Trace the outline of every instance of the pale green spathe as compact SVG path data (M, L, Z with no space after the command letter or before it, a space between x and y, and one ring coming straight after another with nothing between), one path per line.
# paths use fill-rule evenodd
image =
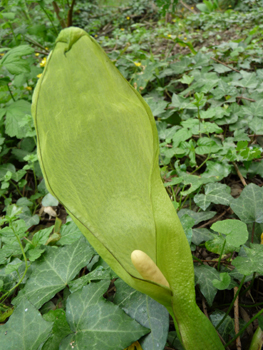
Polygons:
M150 109L139 94L128 84L93 38L81 29L72 27L62 31L57 39L55 47L48 60L43 74L34 93L32 110L37 131L39 159L48 189L65 207L82 232L102 257L121 278L132 287L147 294L167 307L177 321L185 348L190 350L219 350L223 348L212 325L200 311L195 302L193 263L189 245L173 206L163 186L160 176L158 162L158 138L155 122ZM131 263L131 253L135 250L142 250L155 262L169 283L171 289L143 279Z

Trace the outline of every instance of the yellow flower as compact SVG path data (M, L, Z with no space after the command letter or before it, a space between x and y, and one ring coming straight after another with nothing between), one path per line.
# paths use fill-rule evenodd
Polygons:
M194 7L191 7L192 10L194 10Z
M50 49L48 47L44 47L46 48L44 49L48 51Z
M41 74L39 74L38 73L37 78L40 78L42 76L42 72Z
M30 86L26 86L25 89L28 89L26 90L31 91L32 89L32 87Z
M4 53L0 53L0 56L4 56Z
M230 4L229 7L232 7Z
M170 34L166 35L169 37L172 37L172 35Z
M187 40L187 37L184 37L184 40Z
M140 67L141 65L141 63L139 62L134 62L135 66Z
M95 33L95 37L98 37L97 33L96 35Z
M122 31L124 31L124 28L121 28Z
M171 20L174 22L176 22L176 19Z
M184 8L182 8L182 11L184 11Z
M39 55L39 53L35 53L35 56L38 57Z
M181 34L179 34L178 37L181 37Z
M130 20L130 17L128 16L125 18L128 20Z
M46 57L44 57L41 62L40 65L40 67L45 67L46 63Z

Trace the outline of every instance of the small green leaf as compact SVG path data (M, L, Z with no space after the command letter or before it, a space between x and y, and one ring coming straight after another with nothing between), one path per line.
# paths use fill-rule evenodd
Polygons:
M66 317L65 311L62 309L57 309L55 310L51 310L47 313L43 315L44 320L48 321L49 322L53 322L52 334L51 335L47 340L44 345L43 344L42 350L58 350L60 343L67 335L71 333L71 330L67 322Z
M112 303L107 301L103 298L103 294L107 291L109 285L109 281L101 281L97 283L92 283L85 287L81 290L70 295L67 300L66 311L66 317L71 329L71 334L65 338L60 345L60 350L72 350L73 345L76 349L103 350L121 350L130 345L130 344L149 332L149 330L138 323L127 315L117 306Z
M45 321L35 307L27 300L23 298L11 316L7 323L1 326L0 337L0 342L3 349L8 349L13 350L17 349L22 350L38 350L39 346L46 340L50 333L52 329L52 323Z
M206 265L203 265L199 266L195 266L195 270L196 282L199 286L201 292L205 298L209 306L211 306L213 302L215 296L217 292L217 288L215 288L212 281L215 279L219 280L219 273L216 269Z
M263 273L263 245L250 243L250 248L244 246L244 249L247 256L240 256L236 257L232 263L232 265L236 267L239 273L240 273L247 276L255 272L256 272L262 275Z
M237 220L224 220L222 221L218 221L211 226L211 229L221 234L222 234L226 235L226 242L231 245L238 247L241 245L245 244L248 238L248 236L247 225L241 221Z
M222 274L221 272L219 277L220 279L221 280L215 279L212 281L213 285L213 286L219 290L223 290L227 289L230 284L231 280L231 278L229 274L227 272L223 272Z
M262 187L260 187L252 183L245 187L240 196L236 199L232 201L230 207L239 218L245 223L254 223L252 222L263 223L263 191Z
M46 194L42 200L42 205L46 207L47 206L57 206L59 203L57 199L55 197L49 193L47 194Z

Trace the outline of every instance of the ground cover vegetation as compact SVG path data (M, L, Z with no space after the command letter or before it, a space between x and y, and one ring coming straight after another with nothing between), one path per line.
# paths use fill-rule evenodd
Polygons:
M36 135L31 114L32 93L46 63L47 58L61 29L73 25L83 28L99 42L125 78L138 90L149 105L156 120L160 143L160 166L164 185L178 213L192 251L195 270L197 303L216 328L226 349L260 349L263 325L263 244L263 192L262 188L263 106L263 1L178 1L152 1L137 0L132 2L102 1L22 1L3 0L0 15L0 207L1 211L0 288L0 342L5 349L47 350L64 349L123 349L136 350L183 349L176 335L174 324L165 308L147 296L132 289L116 275L93 249L59 203L46 189L36 155Z

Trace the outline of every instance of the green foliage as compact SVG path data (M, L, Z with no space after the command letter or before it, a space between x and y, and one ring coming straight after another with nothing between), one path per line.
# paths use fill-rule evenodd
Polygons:
M165 188L177 211L193 254L198 303L201 308L200 295L209 306L208 313L226 343L235 336L235 323L232 312L226 313L226 307L233 299L233 288L240 285L239 302L251 318L259 312L261 306L251 307L249 296L261 304L261 297L257 290L263 272L261 236L263 229L262 188L263 170L262 153L263 83L262 16L263 4L262 0L224 1L185 1L191 12L176 1L159 1L155 3L143 0L121 3L112 1L107 4L93 0L88 2L78 0L73 8L73 25L83 28L99 42L121 73L143 97L150 107L155 118L159 137L161 172ZM64 209L46 188L38 161L36 149L36 134L31 113L32 92L46 64L46 60L58 34L67 20L70 5L63 0L58 1L59 19L51 1L10 1L2 1L0 17L0 206L2 214L0 220L0 320L3 324L0 342L5 349L23 348L29 350L35 349L54 350L88 346L97 350L95 331L107 331L109 340L98 348L123 349L138 339L143 350L171 348L182 349L171 322L168 334L168 315L166 309L149 297L134 290L122 281L118 277L82 237L80 230L69 218L63 226L57 216L65 221ZM107 168L104 163L96 172L98 179ZM93 311L81 316L80 305ZM94 328L89 335L84 331L85 325L90 325ZM241 333L242 348L246 343L246 332ZM240 317L240 329L245 325ZM121 175L116 171L116 180ZM98 328L94 326L96 317ZM55 144L53 151L58 152Z

